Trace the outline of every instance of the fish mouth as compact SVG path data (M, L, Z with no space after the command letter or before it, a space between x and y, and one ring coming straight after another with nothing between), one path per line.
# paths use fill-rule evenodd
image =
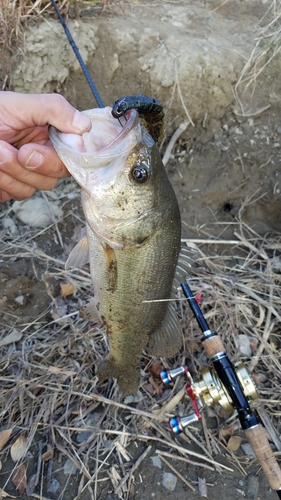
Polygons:
M64 155L82 155L85 161L84 167L91 166L91 159L95 153L95 167L102 166L107 160L126 155L132 148L132 142L137 144L138 128L134 126L140 121L137 113L134 109L127 111L124 117L125 121L121 124L119 120L113 117L111 111L111 107L95 108L91 110L82 111L82 114L90 118L92 125L91 130L80 135L76 134L62 133L52 126L49 127L49 131L50 137L55 148L58 152L63 150ZM130 141L123 141L129 135Z

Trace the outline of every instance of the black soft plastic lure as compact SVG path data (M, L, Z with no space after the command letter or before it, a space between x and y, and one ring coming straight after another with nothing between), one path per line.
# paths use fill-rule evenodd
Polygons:
M124 96L113 103L112 112L113 117L120 120L121 117L127 118L125 114L129 109L134 109L138 112L142 122L154 140L157 141L161 139L163 132L163 122L164 116L163 107L159 104L157 100L141 94L130 96Z

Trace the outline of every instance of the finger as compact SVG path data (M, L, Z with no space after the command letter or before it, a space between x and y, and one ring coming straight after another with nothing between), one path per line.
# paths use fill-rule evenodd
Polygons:
M21 147L18 152L17 157L19 163L25 168L31 171L50 177L59 178L63 178L71 176L55 151L51 146L48 146L36 144L26 144Z
M35 188L13 178L7 173L0 170L0 184L1 188L0 193L0 201L6 201L12 199L19 201L21 201L32 196L35 191Z
M0 189L9 194L12 198L19 199L23 199L26 197L30 197L36 189L41 189L48 190L53 189L57 182L56 178L46 176L29 169L22 167L17 160L17 156L18 150L12 146L0 140Z
M20 130L24 127L30 127L39 126L43 127L49 124L54 126L60 130L67 133L76 133L80 134L91 129L91 124L90 119L78 111L62 96L58 94L25 94L3 91L0 94L1 113L3 121L6 125L9 124L15 129ZM15 126L15 117L17 125Z
M9 194L2 190L0 190L0 202L5 202L11 200L12 198Z

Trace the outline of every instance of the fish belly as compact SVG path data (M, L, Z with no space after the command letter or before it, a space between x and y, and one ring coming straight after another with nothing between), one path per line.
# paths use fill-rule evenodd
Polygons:
M112 377L117 378L118 384L124 395L137 392L140 381L140 359L142 351L146 347L150 335L161 325L167 308L167 302L161 302L143 303L145 301L170 298L171 290L180 244L180 231L179 224L174 224L165 229L160 228L141 245L131 249L117 250L99 241L95 234L88 226L88 234L90 250L90 262L95 298L99 315L106 327L110 346L110 353L107 359L102 362L98 371L98 376L101 381Z

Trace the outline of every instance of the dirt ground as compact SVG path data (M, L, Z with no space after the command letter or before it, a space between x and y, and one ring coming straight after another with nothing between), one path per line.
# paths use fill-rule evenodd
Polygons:
M44 414L32 421L32 410L28 414L23 383L14 390L13 377L20 377L26 381L29 372L33 377L33 366L42 369L38 378L42 387L44 376L49 376L48 350L54 349L57 329L62 332L55 366L60 370L60 357L68 357L71 369L79 373L78 361L84 346L82 336L87 328L73 315L73 324L57 325L56 318L75 313L85 302L90 289L90 282L86 272L82 277L64 275L63 264L78 238L84 219L80 204L79 189L72 180L60 182L49 202L55 201L62 207L63 213L56 221L44 229L32 228L21 222L12 211L13 202L4 203L0 208L0 280L1 286L0 309L0 322L4 336L16 328L23 336L21 343L2 348L0 366L3 383L10 388L1 404L1 430L5 430L11 421L10 407L14 418L13 441L2 452L2 467L0 473L0 487L16 498L69 499L114 500L120 498L140 500L199 499L198 478L204 477L207 484L207 498L214 500L219 496L232 500L243 498L259 500L276 499L256 461L239 449L231 455L222 442L211 450L216 461L231 468L232 472L224 470L210 470L181 462L173 462L175 469L195 487L194 492L178 477L175 489L170 491L162 485L163 471L175 474L163 462L161 469L154 465L151 459L158 449L169 452L173 451L170 443L133 439L123 447L131 454L129 461L118 461L115 455L96 457L94 447L88 452L89 470L94 470L96 461L100 460L102 471L98 482L91 483L89 488L83 489L89 478L83 475L81 465L71 472L65 465L68 456L63 449L56 449L50 470L47 460L39 464L38 457L42 451L48 450L54 423L67 426L67 419L51 416L52 409L44 409ZM232 255L227 261L235 266L241 257L235 245L209 244L207 240L236 240L242 228L263 241L281 236L281 187L280 174L281 122L278 92L276 99L265 111L242 117L236 113L236 101L226 105L222 116L209 116L206 120L199 118L187 130L177 143L167 165L168 174L177 196L182 218L182 238L196 242L210 259ZM10 457L11 444L22 431L33 438L25 459L30 495L16 490L11 478L14 464ZM92 99L82 75L78 72L72 74L60 87L60 92L78 108L91 108ZM108 470L117 462L120 478L124 477L134 462L145 452L149 443L151 448L134 473L128 492L114 493L113 481L109 479ZM186 438L178 437L179 446L188 446L191 451L201 453L204 440L204 430L201 424L194 424ZM60 301L60 282L65 279L80 283L75 294ZM219 427L223 426L223 419L208 409L205 418L211 434L217 436ZM109 410L118 430L131 418L127 409L114 409ZM116 29L120 24L123 15L116 4L114 9L103 15L116 20ZM74 449L79 451L82 445L74 431L68 431L67 438ZM225 18L234 19L237 13L230 0L223 10ZM78 415L89 402L81 397L81 405L70 406L69 415ZM130 84L131 93L140 92L138 73ZM50 340L44 349L32 342L33 337L46 342L46 335ZM76 392L75 379L70 375L63 380ZM77 336L74 345L67 342L67 334L73 330ZM30 406L35 405L36 392L29 388ZM123 403L113 383L112 390L109 381L109 387L118 402ZM262 14L266 1L255 6L257 16ZM31 476L41 476L35 489L31 487ZM171 134L167 134L160 151L164 154ZM86 362L86 377L90 377L90 363L84 351ZM168 130L175 129L170 109ZM161 4L155 3L153 7L161 18ZM156 435L157 429L148 427L148 437ZM260 87L265 89L266 81L261 79ZM123 55L122 64L130 64ZM96 425L88 420L87 428ZM110 441L104 441L104 446L110 447ZM8 217L16 224L6 223ZM245 8L241 2L241 17ZM164 429L170 437L168 426ZM144 3L142 15L146 15ZM20 409L15 410L17 400ZM280 420L275 416L275 425Z

